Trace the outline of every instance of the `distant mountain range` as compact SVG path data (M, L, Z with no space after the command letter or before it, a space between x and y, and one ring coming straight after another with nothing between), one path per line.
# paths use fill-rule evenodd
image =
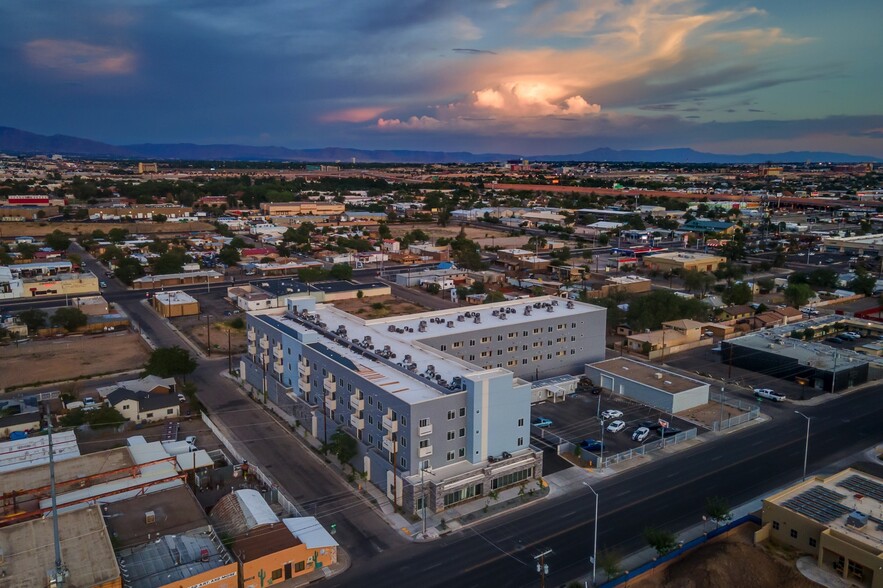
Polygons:
M831 152L795 151L782 153L730 155L699 152L689 148L645 150L620 150L601 148L574 154L525 156L517 154L397 150L365 150L346 148L298 149L275 146L253 146L230 144L201 145L188 143L115 145L64 135L41 135L9 127L0 127L0 153L15 154L37 154L122 159L240 161L348 162L355 158L358 163L475 163L501 161L525 158L531 161L552 162L612 162L754 164L770 162L780 163L825 162L838 163L883 162L880 158Z

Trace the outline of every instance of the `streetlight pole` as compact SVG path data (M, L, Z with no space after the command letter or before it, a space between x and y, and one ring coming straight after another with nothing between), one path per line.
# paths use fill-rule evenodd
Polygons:
M723 419L724 395L725 387L722 383L721 389L720 400L720 408L719 431L723 431Z
M605 423L603 419L599 422L601 422L601 439L600 456L600 460L599 469L603 469L603 464L604 442L604 433Z
M207 356L211 358L211 353L210 330L210 323L211 315L207 313L206 315L207 345Z
M595 495L595 510L594 533L593 545L592 566L592 577L593 587L596 583L597 548L598 532L599 506L599 495L588 483L584 482L582 483Z
M808 416L799 411L795 410L794 412L805 418L807 423L806 428L806 433L805 448L803 468L803 479L805 482L807 475L808 450L809 444L809 437L810 431L811 417Z

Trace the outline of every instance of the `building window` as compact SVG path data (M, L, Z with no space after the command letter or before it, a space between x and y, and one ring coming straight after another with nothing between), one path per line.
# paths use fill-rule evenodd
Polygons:
M400 423L403 427L407 426L407 421L405 416L403 415L401 415L399 421L400 419Z
M525 419L521 418L519 419L518 420L518 426L520 427L524 426L524 420Z
M447 432L447 440L450 441L454 440L456 435L455 433L456 432L452 430Z
M459 502L470 499L475 496L480 496L483 491L483 484L479 483L479 484L467 486L466 488L460 489L448 494L444 495L443 502L446 508Z
M452 449L451 451L448 451L446 457L447 461L453 461L455 458L455 453Z
M399 440L402 447L407 447L407 438L404 436L402 436Z
M533 468L528 468L526 469L503 475L497 478L494 478L491 482L491 488L494 490L508 486L531 478L533 474Z
M450 420L454 419L456 416L456 415L455 411L451 410L449 410L447 414L447 419Z
M465 448L459 448L458 453L458 457L462 458L465 457Z
M425 440L420 440L419 444L419 448L425 448L429 447L430 444L428 439L423 439Z
M383 406L381 401L379 399L377 403L377 408L379 411L383 411Z
M402 457L400 459L400 465L403 469L407 469L407 462L406 458Z
M297 574L297 572L301 572L305 570L305 564L304 560L299 562L295 562L294 566L294 570Z
M282 578L282 571L281 569L277 569L272 571L271 575L271 579L274 581L278 580Z
M475 355L474 354L470 354L469 356L469 360L472 361L476 360L475 359Z
M541 331L541 329L539 328L534 328L533 330L533 334L539 334Z
M507 366L509 367L516 366L517 364L517 360L508 360L507 362Z
M476 341L474 340L470 340L469 343L470 346L474 346L476 345Z
M439 346L441 351L446 351L447 349L447 345L443 344Z
M817 547L817 542L815 538L810 537L808 541L809 541L809 545L812 547Z
M497 341L500 342L498 341L503 341L503 337L501 333L500 335L497 336Z
M368 404L371 406L375 405L374 404L374 400L373 396L369 396L368 399Z
M170 415L174 413L174 409L170 408L168 409L167 410L167 414Z
M369 434L368 437L368 443L369 445L373 445L374 442L373 435Z
M791 537L796 539L798 537L798 533L796 529L791 529L790 531L790 535Z
M480 357L483 358L489 357L491 355L491 351L483 351L480 353Z
M528 361L527 358L523 358L525 359L522 359L522 364L525 365L526 365Z
M452 345L453 348L458 348L462 347L463 343L461 342L454 342Z
M524 438L522 437L518 437L517 440L517 446L520 447L524 444Z
M372 414L369 414L368 417L368 423L371 425L375 424L374 423L374 418Z
M481 338L481 343L486 343L490 342L491 338L488 336Z
M772 524L773 529L775 530L779 530L780 526L779 522L775 521L773 521Z
M459 437L465 437L465 428L460 428L458 434Z
M466 411L465 407L461 407L459 410L459 416L461 417L465 417L466 413Z
M429 418L419 419L419 427L425 427L429 425L431 423L430 422Z

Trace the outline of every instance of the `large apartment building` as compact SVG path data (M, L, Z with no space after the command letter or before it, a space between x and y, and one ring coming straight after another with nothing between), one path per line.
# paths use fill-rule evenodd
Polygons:
M288 300L288 307L247 314L248 351L242 358L240 374L246 386L263 401L272 403L321 440L341 428L359 441L358 466L367 477L407 512L420 512L425 497L427 507L437 512L458 503L538 478L542 470L542 452L530 446L530 380L568 373L582 373L586 363L603 359L606 310L600 307L548 296L517 301L367 320L310 299Z

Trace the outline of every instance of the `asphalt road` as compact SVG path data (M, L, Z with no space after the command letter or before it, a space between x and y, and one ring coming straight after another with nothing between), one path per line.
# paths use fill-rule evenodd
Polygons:
M648 464L596 484L600 497L599 550L611 549L622 555L645 546L640 534L647 525L676 530L701 522L706 497L722 496L735 506L801 478L806 422L798 415L782 412L780 418ZM538 581L533 556L541 550L552 549L554 554L546 560L551 569L546 584L553 587L589 573L594 519L594 500L589 490L551 499L499 519L493 519L430 544L412 544L354 565L348 573L328 581L331 586L536 586ZM814 471L883 440L883 406L878 399L883 387L875 387L805 411L812 418L809 471Z

